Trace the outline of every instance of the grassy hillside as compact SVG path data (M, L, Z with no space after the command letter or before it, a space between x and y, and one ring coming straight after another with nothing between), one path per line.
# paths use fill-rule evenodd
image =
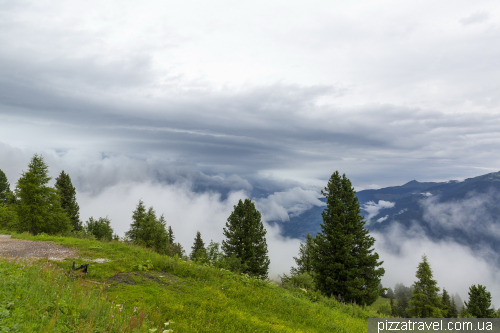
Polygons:
M254 279L211 267L156 254L151 251L117 242L102 242L63 237L55 237L42 235L34 237L27 234L13 234L14 238L52 242L77 249L78 257L76 264L90 263L88 276L68 274L73 262L69 259L57 262L0 259L0 328L0 332L9 332L11 327L17 332L255 332L367 332L367 317L379 317L374 310L363 310L359 306L345 305L298 289L288 290L269 282ZM96 259L107 259L106 263L92 262Z

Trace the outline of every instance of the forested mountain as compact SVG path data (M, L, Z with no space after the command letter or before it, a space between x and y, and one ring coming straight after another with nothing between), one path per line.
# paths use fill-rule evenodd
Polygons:
M412 229L418 232L425 233L427 237L437 240L442 239L452 239L457 242L475 247L488 245L494 250L500 250L500 234L495 231L500 229L500 171L460 181L451 180L446 182L420 182L413 180L401 186L390 187L374 190L364 190L357 193L358 198L365 218L367 228L372 231L387 232L389 228L399 225L403 231ZM308 232L314 235L319 231L322 220L321 213L325 207L316 206L285 222L274 222L280 224L284 236L303 239Z

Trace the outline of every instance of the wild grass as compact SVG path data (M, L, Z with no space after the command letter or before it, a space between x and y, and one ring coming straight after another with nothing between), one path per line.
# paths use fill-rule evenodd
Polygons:
M112 332L116 331L143 332L162 332L166 329L171 329L175 332L367 332L367 317L381 317L374 311L350 304L346 304L299 289L285 289L272 282L260 280L205 265L157 254L152 251L118 242L109 242L42 235L13 234L13 237L29 240L48 241L77 249L78 257L76 264L90 263L88 275L76 278L68 277L67 273L72 265L72 260L50 263L1 261L0 282L1 306L10 313L5 317L0 317L0 324L17 325L19 331L43 331L49 327L52 332ZM102 264L90 261L98 258L110 260ZM10 286L9 292L4 292L3 284ZM116 310L123 306L122 313ZM168 327L161 326L168 321ZM11 302L15 307L9 308ZM37 281L31 284L27 281Z

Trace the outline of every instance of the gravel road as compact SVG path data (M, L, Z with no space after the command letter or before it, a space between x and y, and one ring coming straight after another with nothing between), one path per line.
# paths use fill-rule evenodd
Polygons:
M0 235L0 257L11 258L27 257L28 258L47 258L53 260L60 260L69 257L76 257L76 251L65 247L48 242L20 240L10 238L10 235Z

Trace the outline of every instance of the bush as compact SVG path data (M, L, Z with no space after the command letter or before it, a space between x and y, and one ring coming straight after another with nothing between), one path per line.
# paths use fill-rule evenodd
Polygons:
M293 287L299 288L303 288L307 290L316 290L313 277L308 273L306 271L305 273L297 274L293 274L289 276L285 274L284 273L282 278L281 276L281 282L286 288Z
M96 238L100 240L104 240L111 241L113 236L113 230L110 225L110 220L108 217L104 218L100 217L97 221L91 216L84 226L84 230L86 234L91 234ZM73 233L75 234L82 235L77 232ZM76 237L79 238L81 237Z

